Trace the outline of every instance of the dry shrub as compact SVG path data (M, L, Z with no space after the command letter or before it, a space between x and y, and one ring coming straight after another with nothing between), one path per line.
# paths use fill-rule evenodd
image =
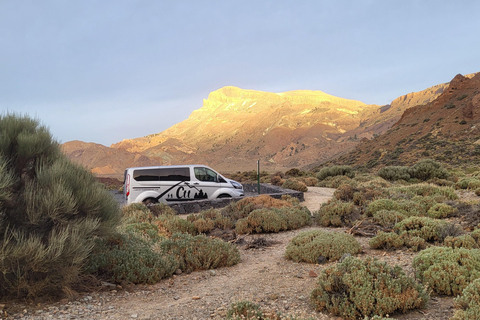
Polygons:
M304 183L305 183L307 187L310 186L316 186L318 184L319 180L317 178L313 177L300 177L299 179Z
M406 217L405 215L397 211L393 210L387 210L383 209L383 210L376 211L373 215L373 221L377 223L382 226L386 227L393 228L395 224L405 219Z
M440 240L440 233L442 228L449 224L442 220L434 219L426 217L417 217L413 216L405 219L394 226L394 231L398 234L405 232L410 236L414 237L415 236L422 238L426 241L436 241Z
M358 219L359 215L355 208L353 203L349 202L344 202L336 199L332 199L323 204L318 211L314 213L314 218L317 223L325 227L331 226L335 227L348 226L352 225L352 222Z
M478 320L480 315L480 279L476 279L472 282L463 290L461 295L456 297L454 301L455 301L456 310L450 320Z
M397 312L405 312L411 309L421 308L425 306L429 298L423 287L407 276L399 266L392 267L384 262L368 257L364 261L353 257L348 257L341 262L324 270L318 278L317 284L311 295L311 299L317 310L329 312L344 319L352 320L376 315L383 316Z
M239 234L277 232L295 229L311 224L311 214L306 208L294 207L289 208L284 208L258 209L251 212L247 218L238 220L235 227L235 231Z
M376 236L369 240L369 246L374 249L378 249L393 250L400 248L404 246L404 240L401 236L396 233L390 232L386 233L381 231L379 231Z
M234 221L247 217L249 213L257 209L268 208L272 208L291 207L294 205L289 201L276 199L267 195L261 195L256 197L251 197L245 198L237 202L232 202L227 206L223 208L221 212L224 216L228 217Z
M176 233L169 239L165 240L161 244L162 251L167 255L173 255L178 263L181 270L188 272L199 270L205 270L235 265L240 262L240 254L236 246L218 239L207 237L203 235L193 236L186 234Z
M475 249L479 249L479 245L475 239L470 235L463 235L457 237L447 236L444 240L444 245L448 247L455 248Z
M352 201L354 197L354 193L360 191L357 189L352 187L351 185L345 184L336 189L333 195L336 199L347 202Z
M155 219L152 223L157 226L160 235L167 237L171 237L174 233L187 233L191 235L196 235L197 233L196 229L193 223L187 220L183 219L178 216L160 216Z
M438 294L455 295L459 294L474 280L480 277L480 249L472 249L458 248L454 249L449 247L431 247L420 252L413 260L413 266L416 270L416 276L434 292Z
M239 301L231 304L227 312L226 320L265 320L264 315L258 304L255 304L249 301L243 300L245 301Z
M457 209L447 204L443 203L438 203L434 205L427 211L427 216L431 217L432 218L439 219L448 217L457 213L458 211Z
M302 192L307 192L308 190L308 189L305 183L296 179L288 179L282 184L282 188L294 190Z
M465 189L474 190L478 188L480 188L480 179L471 177L467 177L458 181L455 185L456 188L459 189Z
M176 211L166 204L164 203L158 203L156 204L148 205L147 207L154 216L157 217L161 215L175 215L177 214Z
M320 170L316 175L317 179L321 180L325 180L327 177L342 176L346 176L351 179L355 177L355 172L351 166L342 165L342 166L335 165L333 166L325 167L321 169Z
M209 209L201 211L199 214L191 214L187 216L187 220L193 223L198 233L207 233L211 232L215 228L221 229L223 230L233 228L234 223L231 219L227 217L222 215L220 209Z
M285 181L283 178L278 175L277 175L270 177L270 183L273 185L277 186L281 186Z
M356 254L362 251L361 245L358 242L352 235L342 233L330 232L319 230L301 232L291 240L286 249L285 258L298 262L317 263L320 256L330 261L334 261L340 259L345 253Z
M341 186L341 185L348 184L353 185L357 184L355 181L350 178L346 176L340 175L341 176L336 176L328 177L323 180L319 179L320 180L317 185L319 187L337 188Z

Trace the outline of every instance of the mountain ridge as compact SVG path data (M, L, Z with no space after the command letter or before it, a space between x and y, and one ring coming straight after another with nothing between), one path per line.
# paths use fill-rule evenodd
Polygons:
M123 140L108 147L98 148L99 155L95 156L92 145L77 145L77 149L67 141L66 153L71 159L85 166L98 175L119 176L125 168L147 163L161 165L188 163L204 163L224 172L234 172L254 169L257 158L261 161L262 169L269 171L283 170L294 167L308 168L335 158L353 149L364 138L371 139L386 132L399 120L406 110L418 105L427 104L439 97L448 88L449 82L398 97L389 106L369 105L360 101L336 97L321 91L299 90L276 93L243 89L231 86L221 88L210 93L201 108L193 111L187 119L161 132L139 138ZM124 159L119 161L114 160L109 164L107 155ZM81 152L82 147L87 151Z

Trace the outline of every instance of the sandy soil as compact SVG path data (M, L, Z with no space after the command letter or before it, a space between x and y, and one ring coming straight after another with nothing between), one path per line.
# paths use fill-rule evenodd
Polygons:
M187 319L191 320L210 319L224 319L227 310L231 303L241 300L248 300L259 304L262 309L306 319L341 319L330 315L316 312L309 303L309 295L315 285L316 277L324 269L334 263L314 265L289 261L283 257L287 244L297 234L308 229L322 229L334 232L345 232L342 228L333 229L329 228L310 227L276 234L248 235L243 237L247 243L257 238L263 238L273 243L267 247L246 250L240 246L242 262L232 267L177 275L152 286L133 286L89 294L72 301L63 301L58 303L25 308L23 314L11 318L38 319L91 319ZM389 315L396 319L448 319L453 313L453 299L449 297L434 297L427 309L408 313L404 315ZM386 252L369 249L368 238L357 238L362 245L364 252L358 256L374 256L391 264L398 264L409 274L413 274L411 263L415 253L408 250L399 250L395 252ZM303 204L313 212L319 209L321 203L329 201L335 189L310 187Z

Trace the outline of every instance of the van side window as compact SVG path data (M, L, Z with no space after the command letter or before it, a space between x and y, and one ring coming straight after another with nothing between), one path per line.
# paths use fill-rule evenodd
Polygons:
M214 171L210 169L202 167L195 167L194 169L195 177L199 180L201 181L218 182L217 173Z
M189 168L163 168L161 169L147 169L135 170L133 174L133 178L137 181L190 181L190 177Z

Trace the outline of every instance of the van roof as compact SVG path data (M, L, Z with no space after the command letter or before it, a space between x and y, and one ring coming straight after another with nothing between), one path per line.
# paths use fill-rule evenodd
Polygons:
M205 167L209 168L208 166L200 164L189 164L187 165L177 165L159 166L155 166L137 167L133 167L127 168L124 170L129 170L148 169L167 168L173 168L192 167Z

